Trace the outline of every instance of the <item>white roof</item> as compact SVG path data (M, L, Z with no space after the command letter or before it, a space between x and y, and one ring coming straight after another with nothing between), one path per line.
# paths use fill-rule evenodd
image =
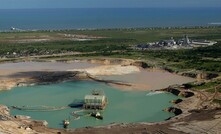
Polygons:
M86 94L85 99L93 99L104 100L105 98L105 96L103 95L87 95Z

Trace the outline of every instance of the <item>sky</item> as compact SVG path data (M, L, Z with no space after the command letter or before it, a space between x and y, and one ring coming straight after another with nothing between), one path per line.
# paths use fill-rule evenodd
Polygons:
M221 0L0 0L0 9L10 9L31 8L135 8L142 7L140 8L149 7L221 7Z

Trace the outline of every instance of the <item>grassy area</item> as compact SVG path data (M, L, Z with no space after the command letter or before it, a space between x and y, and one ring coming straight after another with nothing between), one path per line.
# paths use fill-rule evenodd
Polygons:
M158 41L164 39L168 39L172 37L176 38L175 39L183 37L185 34L189 35L189 37L196 39L205 39L221 40L220 38L221 32L221 27L214 27L216 28L211 27L209 28L206 27L202 28L190 28L170 29L124 29L116 29L92 30L88 30L78 31L74 30L70 31L63 31L63 33L76 34L82 34L98 36L103 36L112 38L116 38L133 39L140 43Z
M219 99L214 99L213 102L216 103L218 103L221 107L221 100Z
M152 66L162 67L176 72L194 70L199 70L203 72L209 72L221 74L221 27L209 27L205 28L189 28L167 29L117 29L95 30L85 30L51 31L21 32L10 32L0 33L0 62L15 61L19 60L21 57L25 57L40 55L48 55L48 56L36 58L39 60L50 59L61 60L87 58L126 58L145 61ZM132 49L132 46L142 43L152 42L171 38L178 39L187 34L192 39L203 39L217 41L218 43L212 46L199 48L190 49L168 50L164 49L152 50L144 50L144 51ZM215 81L212 81L198 85L191 83L186 84L187 87L199 90L208 89L207 91L213 93L215 92L214 86L221 85L220 79ZM75 41L65 37L64 34L79 35L83 35L105 37L105 38L95 40L79 41ZM43 39L49 39L48 41L34 42L29 42L23 43L18 41L29 39ZM59 56L61 55L54 56L53 54L69 53L70 52L79 52L81 53L76 55L72 54ZM217 99L213 102L221 104L221 100ZM217 91L221 92L221 88Z
M103 52L107 51L110 52L116 50L125 50L129 49L127 44L133 42L133 40L127 39L100 39L102 40L90 41L86 41L82 42L78 41L59 41L47 42L29 43L19 44L13 43L7 44L1 43L0 46L0 56L9 55L8 57L13 57L12 53L16 52L15 53L20 56L35 55L55 54L57 53L76 52Z
M150 62L150 61L157 66L166 67L173 70L179 70L177 71L193 69L196 70L200 70L210 72L221 72L221 60L220 62L221 56L221 43L218 43L218 44L208 47L192 49L172 50L148 50L142 51L128 50L123 52L119 52L111 53L107 51L107 52L92 54L83 55L89 57L91 56L106 56L115 58L123 58L138 59L145 60Z
M219 85L221 85L221 81L219 80L214 80L216 81L212 81L205 83L198 84L190 83L185 84L185 87L188 88L192 88L198 90L203 90L213 93L215 92L215 87ZM221 88L220 89L219 87L218 92L221 92Z
M160 50L152 51L148 50L141 53L141 57L149 59L147 58L150 57L156 59L163 60L163 64L166 64L168 67L175 68L183 70L188 69L193 69L206 71L217 72L221 72L221 63L219 59L217 62L217 59L221 58L221 43L217 43L219 44L213 46L201 48L192 49L170 50Z
M221 27L204 27L202 28L186 28L166 29L159 28L157 29L110 29L90 30L70 30L54 31L50 31L22 32L10 32L0 33L0 42L4 40L5 41L7 41L13 39L27 39L31 37L34 38L41 38L46 37L59 38L61 41L62 37L61 34L80 34L87 35L100 36L112 38L117 39L131 39L135 40L140 43L147 42L157 41L163 39L167 39L171 37L174 37L175 39L183 37L186 33L190 37L196 39L205 39L209 40L211 39L219 41L221 41L220 36L221 32Z
M0 33L0 57L6 57L11 58L24 56L37 55L43 55L60 53L75 52L82 52L82 54L76 56L81 57L105 57L139 59L146 61L154 65L159 66L165 67L174 70L187 70L192 69L205 71L210 72L221 72L221 27L205 27L203 28L188 28L166 29L115 29L93 30L79 30L47 31L25 32L10 32ZM173 36L175 39L182 38L186 33L192 39L204 39L217 41L220 42L216 45L204 48L199 48L187 50L188 49L176 50L147 50L143 51L133 50L131 46L142 43L157 41L164 39L168 39ZM84 41L74 41L67 38L63 36L64 34L79 35L83 35L105 37L105 38L96 40ZM17 43L21 40L28 39L41 39L42 37L50 40L46 42L39 42ZM68 55L61 58L69 58L76 57L75 55ZM4 60L11 60L9 59L1 59Z

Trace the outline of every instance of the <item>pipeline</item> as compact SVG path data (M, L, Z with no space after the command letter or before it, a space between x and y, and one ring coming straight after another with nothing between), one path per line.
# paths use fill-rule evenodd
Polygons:
M78 110L78 111L74 111L71 113L74 118L73 118L73 120L79 120L81 116L83 116L83 115L80 115L77 113L84 112L85 110L84 109ZM85 115L84 116L85 116Z
M133 86L129 83L119 82L111 80L104 80L93 76L88 73L86 73L87 77L92 80L99 82L103 82L109 84L123 85L126 86Z
M9 108L14 109L25 111L38 112L39 111L40 112L53 111L57 111L67 109L71 107L67 106L63 106L59 107L47 106L42 105L40 106L20 106L22 107L16 106L12 106Z

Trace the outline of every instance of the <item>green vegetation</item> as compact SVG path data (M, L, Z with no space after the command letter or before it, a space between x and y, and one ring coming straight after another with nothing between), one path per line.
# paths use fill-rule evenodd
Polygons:
M151 42L158 41L164 39L169 39L172 37L174 37L176 39L183 37L186 33L190 37L196 39L205 39L210 40L210 39L218 41L221 41L220 34L221 36L221 27L204 27L202 28L185 28L165 29L161 28L149 29L114 29L94 30L86 30L78 31L74 30L70 31L62 31L62 33L71 34L82 34L98 36L102 36L112 38L128 39L132 39L136 40L137 43Z
M214 87L218 85L221 85L221 81L217 81L219 80L215 81L211 81L206 83L199 84L199 85L191 83L185 84L185 86L189 88L193 88L198 90L202 90L209 89L206 91L214 92L215 91ZM221 89L218 90L221 92Z
M218 103L220 106L221 104L221 100L217 99L214 99L213 102Z
M75 52L81 52L77 55L73 55L73 54L62 56L62 58L87 57L109 57L138 59L143 60L153 65L163 67L173 71L192 70L200 70L210 72L221 72L221 27L205 27L201 28L182 28L164 29L160 28L150 29L114 29L92 30L74 30L52 31L21 32L10 32L0 33L0 57L3 57L0 61L11 60L15 60L16 58L29 56L42 55L48 55ZM182 38L186 33L192 39L204 39L217 41L218 44L208 47L191 49L171 50L149 50L141 51L132 49L132 47L140 43L143 43L157 41L164 39L168 39L173 36L175 39ZM99 37L105 37L100 39L94 40L80 41L72 40L63 35L83 35ZM48 41L30 41L24 42L24 40L29 40L32 39L48 39ZM53 56L44 57L45 58L52 58ZM53 58L57 58L54 55Z
M95 58L99 57L106 58L125 58L142 60L153 66L161 67L175 72L200 70L204 72L221 73L221 27L206 27L202 28L188 28L166 29L117 29L95 30L85 30L55 31L18 32L10 32L0 33L0 62L10 61L14 61L30 56L37 56L37 60L48 59L61 59L61 60L77 58ZM137 50L133 48L138 44L157 41L173 37L176 39L182 38L186 34L192 39L203 39L217 41L218 43L212 46L199 48L190 49L168 50L164 49L146 50ZM221 84L220 79L215 81L212 81L198 85L191 83L184 85L189 87L199 90L208 89L207 92L215 92L214 87ZM72 40L73 35L81 35L91 37L98 37L98 39L81 41ZM36 39L47 39L47 41L32 41ZM215 102L220 103L220 100L214 100ZM39 57L40 55L44 55L43 57ZM221 92L221 88L217 91ZM72 52L78 52L76 54ZM67 37L66 35L71 35Z
M104 51L119 50L123 50L127 49L126 44L130 42L130 43L134 41L133 40L127 39L99 39L101 40L89 41L60 41L46 42L26 43L19 43L21 44L11 43L7 44L3 43L0 44L1 49L0 50L0 55L4 55L8 53L12 53L14 52L25 55L31 54L29 55L34 54L39 55L44 54L47 52L50 54L65 52L73 51L82 52L92 52L96 51L99 52Z
M220 60L221 56L221 44L219 43L213 46L201 48L191 49L171 50L154 50L156 51L150 50L144 51L139 55L142 56L144 58L148 58L148 57L157 59L161 60L165 60L162 62L167 65L167 67L171 68L182 69L182 70L189 69L193 69L207 71L217 72L221 72L221 64Z

